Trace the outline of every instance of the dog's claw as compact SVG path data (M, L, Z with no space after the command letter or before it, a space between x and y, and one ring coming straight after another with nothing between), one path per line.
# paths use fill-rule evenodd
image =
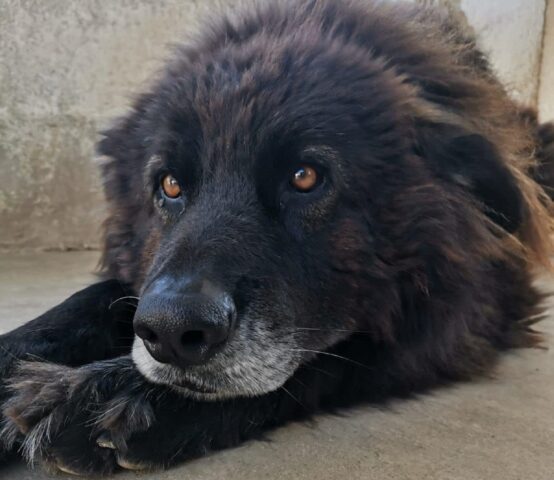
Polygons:
M61 465L56 465L57 469L64 473L74 476L83 476L82 474L71 469L65 466Z
M138 464L132 463L118 456L117 459L117 464L122 468L126 470L136 471L147 470L150 468L146 465L142 464Z
M108 436L104 435L103 435L98 438L96 442L99 447L104 448L115 450L116 450L116 447L114 443Z

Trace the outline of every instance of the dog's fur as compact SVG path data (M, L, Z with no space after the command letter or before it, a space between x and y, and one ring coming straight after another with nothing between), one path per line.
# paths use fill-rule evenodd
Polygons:
M530 327L541 316L541 296L532 285L534 268L548 264L550 223L549 200L530 175L548 175L535 164L538 151L542 163L552 162L552 126L539 126L534 115L514 104L498 82L469 32L452 19L449 10L373 1L269 1L234 18L216 19L197 40L179 48L159 79L137 100L132 111L107 132L99 144L109 209L103 258L105 282L86 289L26 327L0 338L2 377L12 376L6 391L4 438L7 450L20 443L28 458L75 473L110 473L115 467L144 468L169 464L232 445L282 423L317 411L412 394L453 380L467 379L491 369L501 349L537 344L539 338ZM232 294L239 317L234 332L224 349L205 363L184 369L156 362L138 338L130 348L131 317L162 276L180 287L193 275L202 275ZM309 194L292 192L288 180L295 165L313 164L325 180ZM179 180L185 194L176 202L164 202L159 190L159 178L169 171ZM14 370L14 360L29 354L71 367L29 361Z

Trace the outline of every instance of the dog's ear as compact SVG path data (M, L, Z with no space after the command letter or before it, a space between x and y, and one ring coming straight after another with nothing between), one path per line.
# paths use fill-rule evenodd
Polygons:
M107 205L107 215L104 225L104 245L101 266L112 276L132 283L136 277L137 267L140 263L138 256L142 247L141 229L146 224L146 220L140 217L145 214L143 177L137 171L142 169L144 155L141 142L136 123L136 115L121 119L111 128L102 132L102 136L96 147L99 157L99 164Z
M472 193L490 219L509 233L514 233L525 219L527 209L525 200L517 180L503 160L500 153L493 143L480 134L449 126L422 128L419 133L415 152L423 158L436 175Z

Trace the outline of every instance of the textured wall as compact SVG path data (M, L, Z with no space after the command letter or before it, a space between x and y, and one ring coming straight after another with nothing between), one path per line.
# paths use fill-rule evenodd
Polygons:
M0 247L40 246L50 248L76 248L98 244L98 233L102 215L102 197L95 168L91 160L97 131L108 124L109 119L124 111L130 97L159 65L166 54L168 44L182 38L184 33L193 29L199 12L216 4L214 0L0 0Z
M545 29L543 57L541 74L540 79L540 87L539 98L540 114L542 121L554 121L554 0L549 0L549 4L547 10Z
M482 48L490 54L499 76L517 99L527 104L535 103L538 86L538 75L540 70L541 50L543 32L545 5L545 0L461 0L461 5L465 12L471 25L479 32Z
M102 214L101 194L95 168L91 162L96 131L106 125L108 119L124 111L131 93L138 90L166 54L166 44L176 40L195 27L200 7L207 10L217 3L239 3L232 0L0 0L0 247L39 246L49 248L81 247L98 244L98 229ZM518 98L531 102L536 96L540 44L545 0L451 0L465 8L470 21L481 32L484 48L491 52L499 73Z

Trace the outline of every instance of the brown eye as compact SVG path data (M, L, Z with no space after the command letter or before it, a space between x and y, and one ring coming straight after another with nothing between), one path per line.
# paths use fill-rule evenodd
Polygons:
M168 175L164 176L161 182L161 184L164 194L168 197L174 199L181 195L181 188L177 180L172 175L168 174Z
M316 186L318 182L318 175L315 169L309 166L302 166L295 171L291 182L293 187L297 190L301 192L308 192Z

